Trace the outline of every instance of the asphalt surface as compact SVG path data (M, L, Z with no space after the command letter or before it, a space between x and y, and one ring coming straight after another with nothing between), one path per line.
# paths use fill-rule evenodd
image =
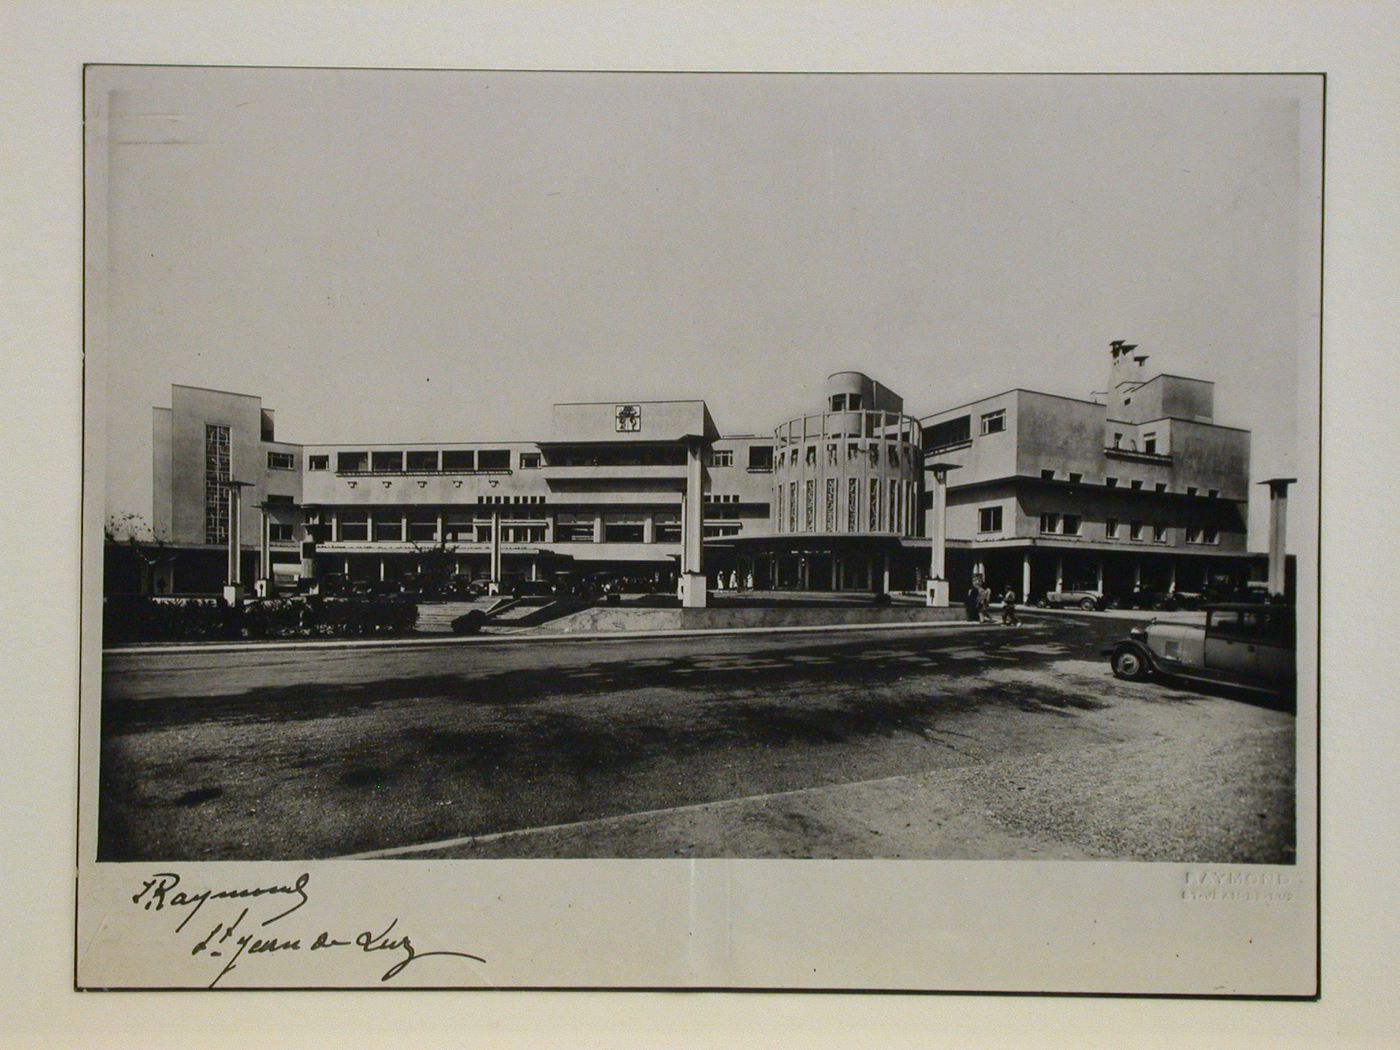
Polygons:
M1126 632L1122 619L1034 615L1024 626L498 644L369 650L107 653L104 662L99 858L105 860L285 859L357 855L464 856L1089 857L1202 862L1285 862L1293 858L1293 714L1233 695L1114 680L1098 651Z

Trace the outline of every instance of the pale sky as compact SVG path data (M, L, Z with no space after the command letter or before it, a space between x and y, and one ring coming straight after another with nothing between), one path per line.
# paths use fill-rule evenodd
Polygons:
M768 432L784 418L817 408L827 372L857 368L890 385L919 416L1018 385L1081 398L1104 386L1110 339L1138 342L1154 369L1216 381L1216 422L1253 430L1253 475L1298 474L1298 381L1316 386L1316 258L1318 78L491 73L129 68L90 74L111 87L107 348L108 443L107 510L150 514L150 414L176 382L256 394L277 413L278 438L298 442L529 440L547 436L553 401L705 398L722 433ZM1263 550L1267 502L1251 500L1251 547Z

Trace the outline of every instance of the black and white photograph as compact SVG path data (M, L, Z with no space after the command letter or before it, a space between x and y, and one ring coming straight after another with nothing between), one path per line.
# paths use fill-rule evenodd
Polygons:
M521 71L94 65L85 70L85 602L79 984L91 987L780 987L1288 995L1315 994L1317 641L1323 83L1321 75L1059 75ZM433 896L485 882L542 903L552 891L611 899L621 916L588 934L684 955L687 915L712 910L728 939L717 957L595 962L563 953L520 960L475 909L434 920ZM983 968L945 951L1024 908L1048 924L1089 922L1063 902L1138 878L1152 885L1056 973L1033 969L1056 938ZM819 967L760 932L842 914L882 932L848 963ZM125 954L123 940L143 931L170 944L154 961ZM368 885L426 887L378 911ZM1014 886L967 908L968 885Z

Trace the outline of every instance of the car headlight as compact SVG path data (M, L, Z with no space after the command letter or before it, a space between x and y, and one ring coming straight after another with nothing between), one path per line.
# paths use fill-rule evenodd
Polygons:
M1139 640L1145 640L1147 635L1147 628L1139 626L1130 629L1129 633L1130 637Z

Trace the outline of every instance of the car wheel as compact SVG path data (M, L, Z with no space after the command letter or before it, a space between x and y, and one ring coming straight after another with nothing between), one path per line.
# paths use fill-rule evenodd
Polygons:
M1097 604L1093 598L1084 598L1079 602L1079 606L1082 610L1089 611L1095 611L1097 607Z
M1150 672L1147 664L1142 656L1136 649L1125 647L1116 651L1112 658L1111 665L1114 675L1120 678L1132 681L1139 681L1147 678Z

